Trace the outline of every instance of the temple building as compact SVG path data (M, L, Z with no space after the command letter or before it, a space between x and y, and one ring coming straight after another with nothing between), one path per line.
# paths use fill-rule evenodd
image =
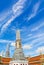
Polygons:
M40 55L32 57L25 57L24 53L23 52L22 44L21 44L20 31L18 29L16 32L16 36L15 49L14 53L12 58L10 58L10 44L8 44L6 48L6 52L5 57L1 56L0 57L0 65L44 65L44 54L41 53Z
M16 32L16 45L15 43L16 46L15 53L14 53L12 61L10 61L9 65L28 65L28 61L25 57L23 51L23 49L21 43L20 35L20 31L18 29Z

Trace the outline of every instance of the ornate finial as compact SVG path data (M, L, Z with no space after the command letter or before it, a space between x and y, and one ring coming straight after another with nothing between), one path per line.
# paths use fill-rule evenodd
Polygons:
M16 33L16 40L20 39L20 30L17 30Z

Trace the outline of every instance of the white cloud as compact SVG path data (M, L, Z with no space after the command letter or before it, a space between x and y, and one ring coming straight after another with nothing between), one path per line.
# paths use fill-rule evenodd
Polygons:
M6 19L7 16L11 14L11 11L7 10L9 11L4 11L1 13L0 14L0 24L2 22L3 24L2 20L3 22L5 18Z
M40 46L42 47L38 47L36 50L32 51L34 50L30 50L28 53L28 51L24 51L26 56L28 56L32 57L37 55L41 53L44 54L44 46Z
M11 46L15 47L15 42L13 42L12 41Z
M24 11L24 8L26 0L22 1L23 0L19 0L16 4L13 5L12 10L13 13L11 18L2 26L1 32L3 32L5 29L6 31L6 29L11 22Z
M31 28L31 31L35 31L39 29L43 26L44 26L44 22L38 25L38 26L33 28L32 30Z
M5 29L6 31L6 29L11 22L13 21L14 17L13 15L12 18L7 21L2 27L1 30L1 34Z
M34 46L36 47L44 44L44 40L41 41L37 44Z
M23 49L29 50L33 47L32 46L28 44L24 44L23 47Z
M43 37L44 35L44 33L40 33L35 35L34 35L30 37L29 38L29 39L38 38Z
M34 34L36 35L30 34L29 34L27 38L22 41L27 41L35 38L35 40L37 40L41 38L44 37L44 33L40 33L38 34ZM34 40L31 41L31 42L32 43ZM43 39L44 39L44 38L43 38Z
M1 52L0 55L1 56L2 56Z
M39 13L44 10L44 8L43 8L39 10L38 13Z
M44 40L44 37L40 37L40 38L35 39L31 42L33 45Z
M35 16L38 12L37 12L39 8L40 4L40 2L37 2L34 6L32 10L32 13L29 15L28 20L29 20Z
M5 55L4 51L1 51L0 54L0 56L3 56L4 58L4 53Z
M33 35L31 34L27 35L27 36L31 37Z
M31 44L31 47L35 47L34 46L36 47L43 44L44 42L44 36L42 36L31 40L30 42L29 40L30 38L26 40L24 40L28 43L32 43ZM28 48L27 48L28 50L29 46L29 44L28 45L28 46L26 45ZM25 46L24 44L24 49L25 47ZM28 40L29 41L27 41L27 40Z
M6 40L0 39L0 43L12 43L14 41Z
M25 3L26 0L22 1L23 0L19 0L15 5L14 3L12 10L13 10L13 14L15 18L20 15L23 11L23 10Z
M36 53L44 53L44 46L40 46L42 47L38 47L36 51Z
M3 12L0 14L0 33L2 29L2 27L5 27L3 25L6 24L6 22L9 19L9 15L11 15L12 11L5 11L5 12ZM10 17L11 17L11 16Z

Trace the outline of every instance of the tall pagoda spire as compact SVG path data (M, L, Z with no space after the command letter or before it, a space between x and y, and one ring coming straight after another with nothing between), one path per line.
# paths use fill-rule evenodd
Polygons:
M21 60L21 59L24 60L25 59L22 47L20 35L20 30L17 30L16 33L16 45L15 43L16 48L13 56L13 59L18 60L18 59Z
M10 48L10 44L7 44L6 52L5 56L8 57L10 57L10 50L9 52Z
M12 60L11 60L9 65L28 65L28 62L24 55L23 50L21 43L20 34L20 30L17 30L16 33L16 46L14 54Z

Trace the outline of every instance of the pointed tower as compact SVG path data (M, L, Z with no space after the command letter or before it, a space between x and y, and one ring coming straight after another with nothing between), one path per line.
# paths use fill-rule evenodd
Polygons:
M16 48L22 48L20 36L20 30L17 30L16 33Z
M8 57L10 57L10 50L9 52L10 48L10 44L7 44L6 52L5 56Z
M14 53L12 61L10 61L9 65L28 65L28 62L24 55L22 46L21 41L20 34L20 30L17 30L16 33L16 45L15 43L16 48Z
M22 47L21 42L20 34L20 30L17 30L16 33L16 45L15 43L16 48L13 56L13 59L16 59L19 60L17 59L22 60L20 59L24 60L25 59Z

